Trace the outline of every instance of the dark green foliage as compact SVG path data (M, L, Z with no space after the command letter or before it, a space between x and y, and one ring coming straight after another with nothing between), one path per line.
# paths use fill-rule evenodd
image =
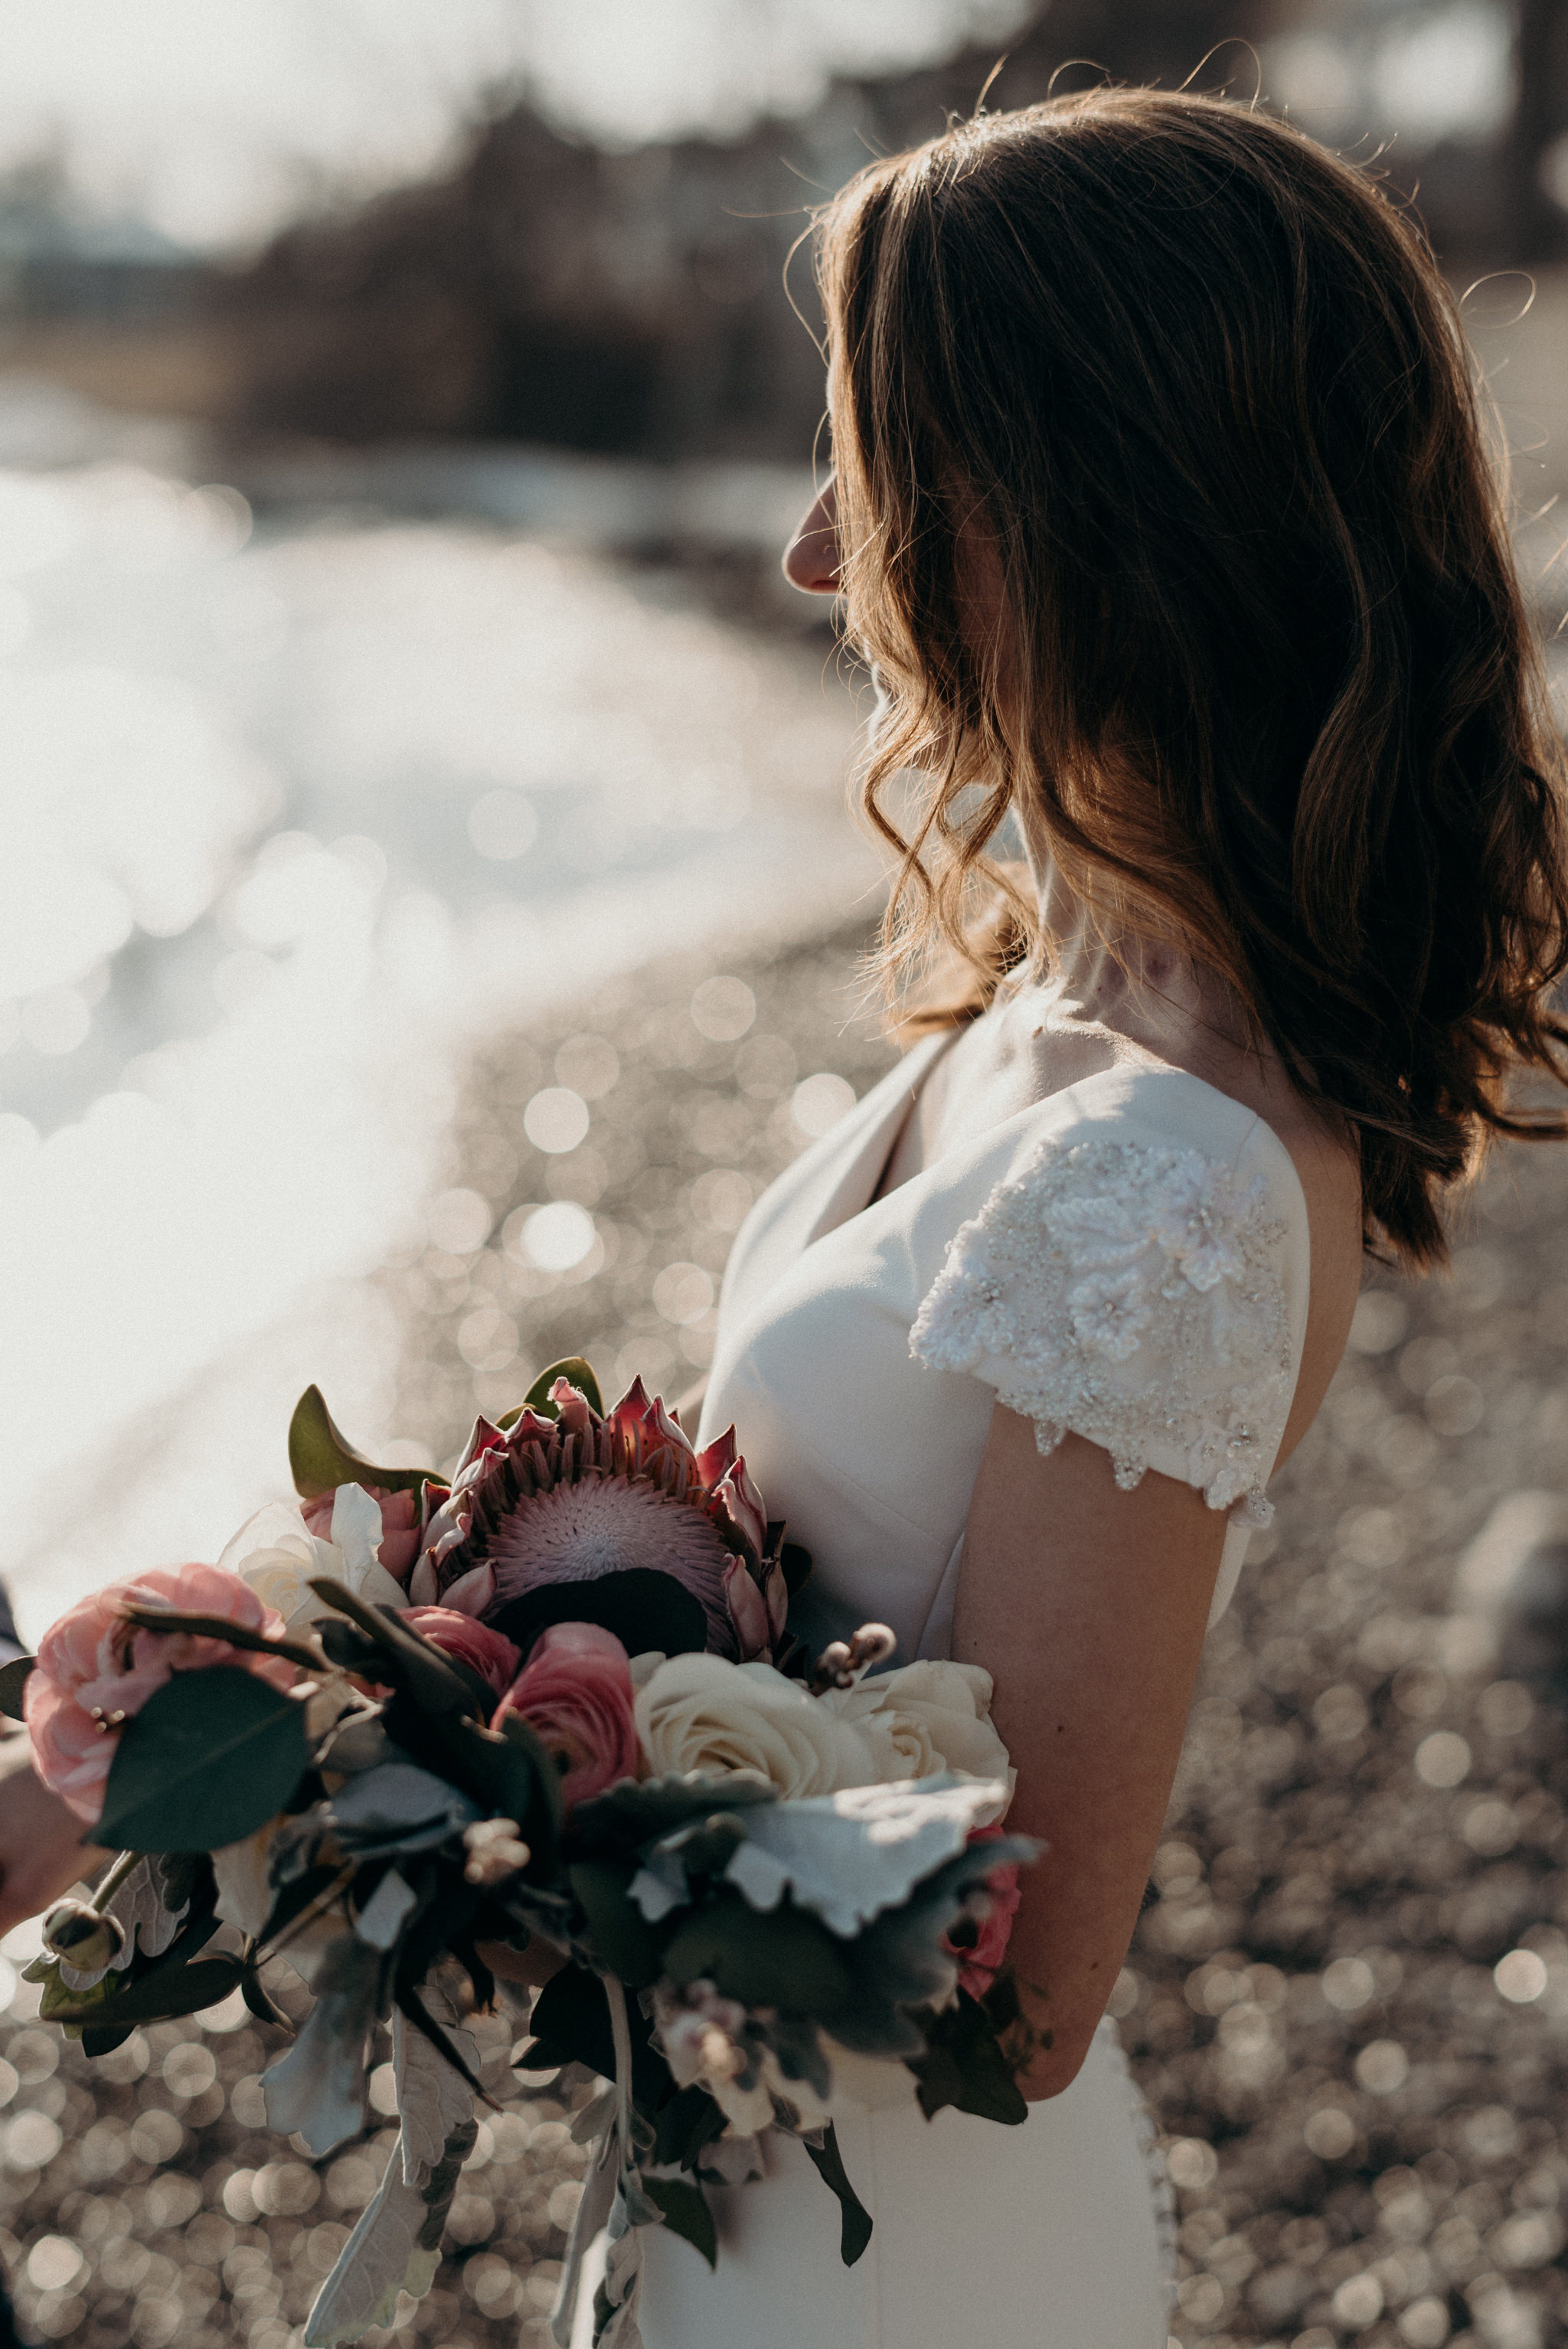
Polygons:
M574 1580L544 1585L497 1609L487 1620L527 1655L545 1630L562 1621L588 1621L612 1631L632 1655L659 1649L668 1655L703 1651L707 1644L707 1619L700 1603L674 1576L651 1568L610 1570L588 1581Z
M657 1982L664 1971L663 1936L649 1925L627 1890L636 1868L635 1862L597 1858L573 1863L568 1872L572 1889L583 1909L593 1949L605 1966L634 1991Z
M14 1659L0 1670L0 1713L15 1721L23 1721L23 1691L26 1682L35 1667L36 1659L30 1656L22 1656Z
M120 1730L107 1784L105 1807L94 1837L107 1847L162 1853L214 1850L251 1835L286 1806L304 1773L307 1758L303 1707L294 1699L237 1667L219 1665L174 1674Z
M1016 2084L1013 2066L997 2038L998 2026L985 2008L960 1988L954 2005L923 2019L927 2041L926 2054L909 2063L919 2083L918 2100L928 2119L946 2106L1003 2124L1020 2125L1027 2118L1027 2106Z
M820 2148L804 2140L804 2149L824 2180L840 2202L841 2217L841 2256L845 2266L854 2265L869 2244L873 2229L872 2220L857 2196L845 2170L833 2126L828 2125Z
M161 1964L101 1999L75 2007L58 2005L48 2008L45 2019L60 2024L88 2023L95 2032L126 2032L133 2025L191 2014L218 2003L242 1983L246 1968L238 1958L220 1957L187 1964Z
M755 1910L739 1892L727 1889L711 1895L697 1910L685 1913L665 1951L665 1971L677 1984L709 1978L723 1995L743 2002L830 2017L851 2000L853 1978L843 1944L815 1916L785 1901L766 1915Z
M717 2233L711 2212L700 2188L684 2180L645 2177L642 2189L662 2213L665 2226L695 2246L712 2270L717 2266Z
M574 1855L629 1854L666 1837L679 1827L705 1816L776 1800L773 1791L765 1785L696 1773L670 1775L639 1782L624 1781L574 1809L570 1846Z
M680 2089L665 2104L656 2119L653 2159L656 2164L695 2169L703 2148L721 2136L727 2123L724 2113L702 2087L692 2085Z

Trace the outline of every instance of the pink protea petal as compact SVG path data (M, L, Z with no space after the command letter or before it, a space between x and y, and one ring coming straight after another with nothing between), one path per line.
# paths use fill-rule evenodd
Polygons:
M696 1464L698 1474L704 1485L711 1489L717 1485L730 1469L738 1456L738 1450L735 1427L733 1423L721 1436L697 1454Z
M710 1495L710 1507L724 1517L759 1561L767 1541L766 1517L759 1493L746 1474L743 1459L738 1459Z
M532 1443L549 1443L555 1432L555 1422L526 1406L508 1432L506 1441L508 1449L515 1455Z
M648 1415L648 1449L664 1448L696 1465L695 1451L677 1421L666 1408L662 1398L655 1396Z
M453 1485L454 1492L461 1485L471 1481L470 1472L490 1453L505 1447L507 1439L503 1432L481 1415L477 1418L454 1475Z
M771 1645L768 1608L746 1561L739 1557L732 1557L722 1577L725 1598L738 1642L740 1661L748 1661L767 1651Z
M780 1566L775 1561L768 1569L764 1588L764 1595L768 1614L771 1644L776 1644L783 1636L786 1627L789 1594L786 1578Z
M613 1433L619 1440L627 1441L643 1428L650 1409L650 1401L639 1375L613 1409L608 1421Z
M593 1415L586 1396L563 1377L555 1381L550 1392L550 1400L556 1404L559 1416L556 1423L563 1434L570 1437L580 1437L587 1434Z

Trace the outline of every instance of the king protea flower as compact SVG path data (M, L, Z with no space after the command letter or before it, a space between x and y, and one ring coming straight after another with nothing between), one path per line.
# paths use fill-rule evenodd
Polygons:
M456 1609L491 1623L527 1653L543 1629L559 1620L595 1621L616 1633L629 1651L704 1650L742 1661L767 1652L782 1635L788 1596L784 1574L769 1541L765 1506L736 1447L734 1428L698 1454L660 1397L648 1398L639 1378L607 1415L600 1415L581 1390L561 1377L550 1391L554 1419L526 1407L508 1431L480 1419L453 1477L451 1495L431 1516L409 1587L414 1603Z

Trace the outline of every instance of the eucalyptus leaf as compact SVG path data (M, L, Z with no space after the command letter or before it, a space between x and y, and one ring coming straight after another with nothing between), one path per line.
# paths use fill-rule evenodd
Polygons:
M26 1682L36 1666L35 1657L24 1655L15 1658L0 1669L0 1713L15 1721L23 1721L23 1692Z
M844 2265L854 2265L868 2246L873 2229L872 2219L858 2198L847 2176L833 2126L830 2123L820 2148L802 2139L803 2148L840 2203L841 2216L841 2255Z
M218 1665L175 1673L119 1731L95 1838L108 1846L158 1853L210 1851L246 1838L284 1808L306 1765L304 1708L290 1696L238 1667Z
M288 1459L296 1491L304 1498L315 1498L348 1483L390 1490L419 1490L432 1472L422 1468L390 1468L373 1465L347 1442L332 1420L319 1388L313 1384L306 1389L294 1408L288 1433Z
M642 2181L645 2193L656 2207L666 2228L692 2244L714 2270L717 2261L717 2237L713 2215L700 2189L683 2180L648 2177Z

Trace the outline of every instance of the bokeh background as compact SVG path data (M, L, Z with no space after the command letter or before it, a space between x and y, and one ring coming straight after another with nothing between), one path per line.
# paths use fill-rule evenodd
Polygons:
M1515 470L1521 565L1550 639L1568 607L1557 564L1568 470L1568 6L1539 0L0 0L0 1441L6 1577L26 1639L81 1589L149 1558L211 1555L283 1482L287 1410L309 1379L366 1447L438 1462L562 1350L679 1392L706 1365L727 1242L758 1190L889 1064L858 970L880 873L843 808L862 685L820 609L782 588L777 549L810 493L823 398L805 229L858 164L975 106L1027 103L1059 72L1255 92L1416 201L1468 321ZM1208 1662L1148 1909L1112 2005L1165 2146L1181 2234L1173 2339L1226 2349L1539 2349L1568 2340L1568 1153L1509 1151L1460 1213L1451 1281L1369 1277L1348 1359ZM97 2067L36 2023L26 1929L0 1951L0 2249L30 2333L104 2349L285 2349L388 2154L387 2125L322 2164L264 2136L255 2086L268 2033L237 2012L150 2029ZM509 2068L516 2017L482 2024L494 2093L435 2292L397 2328L443 2349L541 2341L581 2167L562 2106Z

